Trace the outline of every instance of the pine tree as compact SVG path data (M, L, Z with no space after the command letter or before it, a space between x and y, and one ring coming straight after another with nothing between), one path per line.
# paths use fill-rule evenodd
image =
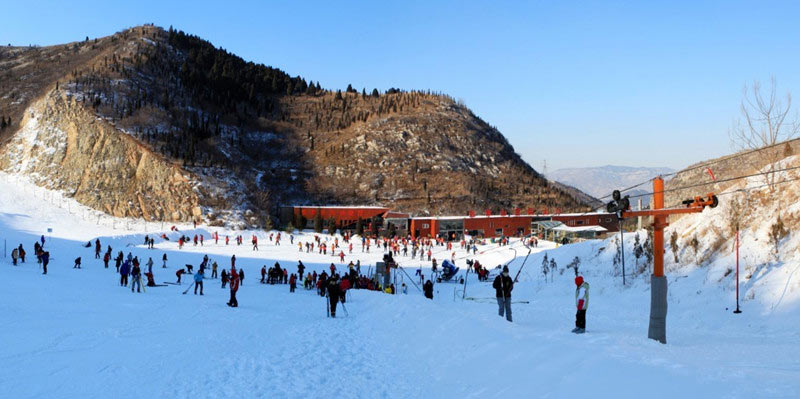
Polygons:
M337 90L337 91L335 95L335 100L343 100L342 95L340 90Z
M547 278L549 263L549 261L547 253L546 252L542 262L542 271L545 277L545 282L547 282Z
M297 229L301 231L305 229L307 225L307 219L304 215L300 214L300 215L297 219Z
M379 97L379 93L377 89L375 87L371 93L372 97L377 97L375 98Z
M328 219L327 223L328 229L328 233L331 234L335 234L335 233L337 229L336 223L336 219L333 217L332 217Z
M323 227L323 220L321 215L321 211L322 210L318 209L314 217L314 231L317 233L322 233Z
M273 225L272 220L270 216L265 217L264 228L265 231L269 231L273 230L274 226Z
M363 236L364 230L363 221L361 217L360 216L357 220L356 225L356 234L360 236Z

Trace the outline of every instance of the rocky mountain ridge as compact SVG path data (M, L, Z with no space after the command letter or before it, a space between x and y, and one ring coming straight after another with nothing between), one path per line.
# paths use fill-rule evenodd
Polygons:
M236 219L249 226L262 226L281 204L380 204L415 214L466 213L469 209L554 208L579 211L588 209L587 198L574 190L550 183L520 158L500 132L448 96L420 91L330 91L300 77L292 77L277 69L245 61L192 35L143 25L102 38L56 46L0 49L0 86L7 94L0 99L0 114L9 113L13 124L0 134L4 141L0 161L2 169L32 175L39 184L62 190L91 207L117 216L140 217L151 220Z

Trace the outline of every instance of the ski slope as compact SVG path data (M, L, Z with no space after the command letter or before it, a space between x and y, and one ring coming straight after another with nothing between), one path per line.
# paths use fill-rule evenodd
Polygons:
M207 236L203 248L190 244L180 251L174 241L157 240L155 250L142 247L144 234L161 235L155 224L147 231L127 232L84 218L80 205L59 198L60 207L44 194L37 197L22 183L5 185L0 192L0 231L9 248L22 242L29 255L27 262L14 268L9 255L0 259L0 362L0 392L7 398L217 398L378 397L382 398L605 397L799 397L800 388L800 335L797 331L800 306L794 296L771 308L758 301L744 302L742 315L732 315L733 297L729 287L719 288L700 268L670 275L667 346L646 338L649 309L649 284L644 276L632 277L624 288L611 263L610 241L594 241L560 247L543 242L532 252L513 292L513 324L498 316L491 283L480 283L470 274L463 301L461 285L437 283L433 302L424 298L410 283L408 295L391 295L361 290L353 291L336 319L325 318L325 300L300 287L291 295L286 285L259 285L259 268L279 262L293 273L300 258L310 270L323 271L332 261L341 269L338 257L298 252L296 242L311 240L314 233L295 235L295 245L269 243L264 232L258 233L260 251L254 252L248 244L251 233L199 228ZM197 266L205 254L226 268L233 253L247 275L237 296L241 307L233 309L225 305L230 291L221 288L219 280L206 280L205 295L182 294L192 276L184 276L184 286L153 287L138 295L121 286L112 266L106 270L83 243L98 237L102 244L155 262L156 282L175 281L175 269L187 263ZM575 256L582 258L581 271L591 285L586 335L574 335L574 275L571 270L556 272L552 283L541 278L541 261L545 254L556 259L560 270ZM488 267L509 262L514 275L528 251L516 240L509 247L481 246L475 258ZM53 260L45 277L37 267L31 245L43 233ZM344 260L361 260L363 273L383 256L379 249L363 254L358 239L353 253ZM244 245L214 245L209 235L243 234ZM429 275L428 263L401 257L397 260L412 275L421 262ZM83 257L83 269L71 269L76 256ZM442 248L433 255L440 261L450 254ZM185 235L195 235L191 226L177 226ZM459 250L457 265L465 270L464 253ZM167 270L160 267L163 252L169 259ZM629 233L625 245L631 248L633 236Z

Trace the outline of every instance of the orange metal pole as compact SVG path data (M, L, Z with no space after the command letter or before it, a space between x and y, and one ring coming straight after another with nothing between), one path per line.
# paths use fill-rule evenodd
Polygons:
M663 230L666 225L666 216L662 216L654 216L654 239L653 243L654 247L654 269L653 274L656 276L664 276L664 267L663 263L664 251L664 243ZM664 180L660 177L656 177L653 181L654 192L653 197L654 204L653 209L656 210L664 208Z
M665 344L666 340L667 291L667 281L664 275L664 249L663 230L667 226L666 219L668 216L657 214L653 216L654 221L653 226L654 230L653 235L653 249L654 261L653 274L651 277L651 304L648 337ZM653 208L656 212L664 207L664 182L662 178L658 177L653 180L654 195L653 196Z

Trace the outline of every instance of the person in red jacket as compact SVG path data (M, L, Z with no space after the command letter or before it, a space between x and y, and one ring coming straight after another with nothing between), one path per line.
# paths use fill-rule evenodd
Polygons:
M290 291L291 293L295 292L296 286L296 276L295 274L291 274L291 275L289 278Z
M585 333L586 323L586 310L588 309L589 295L589 284L585 282L582 276L578 276L575 278L576 292L575 297L577 309L576 318L576 327L571 332L579 334Z
M263 284L265 283L266 273L267 273L266 268L266 266L264 265L261 270L261 278L260 282Z
M231 307L238 307L238 302L236 298L236 293L239 287L239 276L234 266L233 268L232 266L230 276L230 299L227 305Z

